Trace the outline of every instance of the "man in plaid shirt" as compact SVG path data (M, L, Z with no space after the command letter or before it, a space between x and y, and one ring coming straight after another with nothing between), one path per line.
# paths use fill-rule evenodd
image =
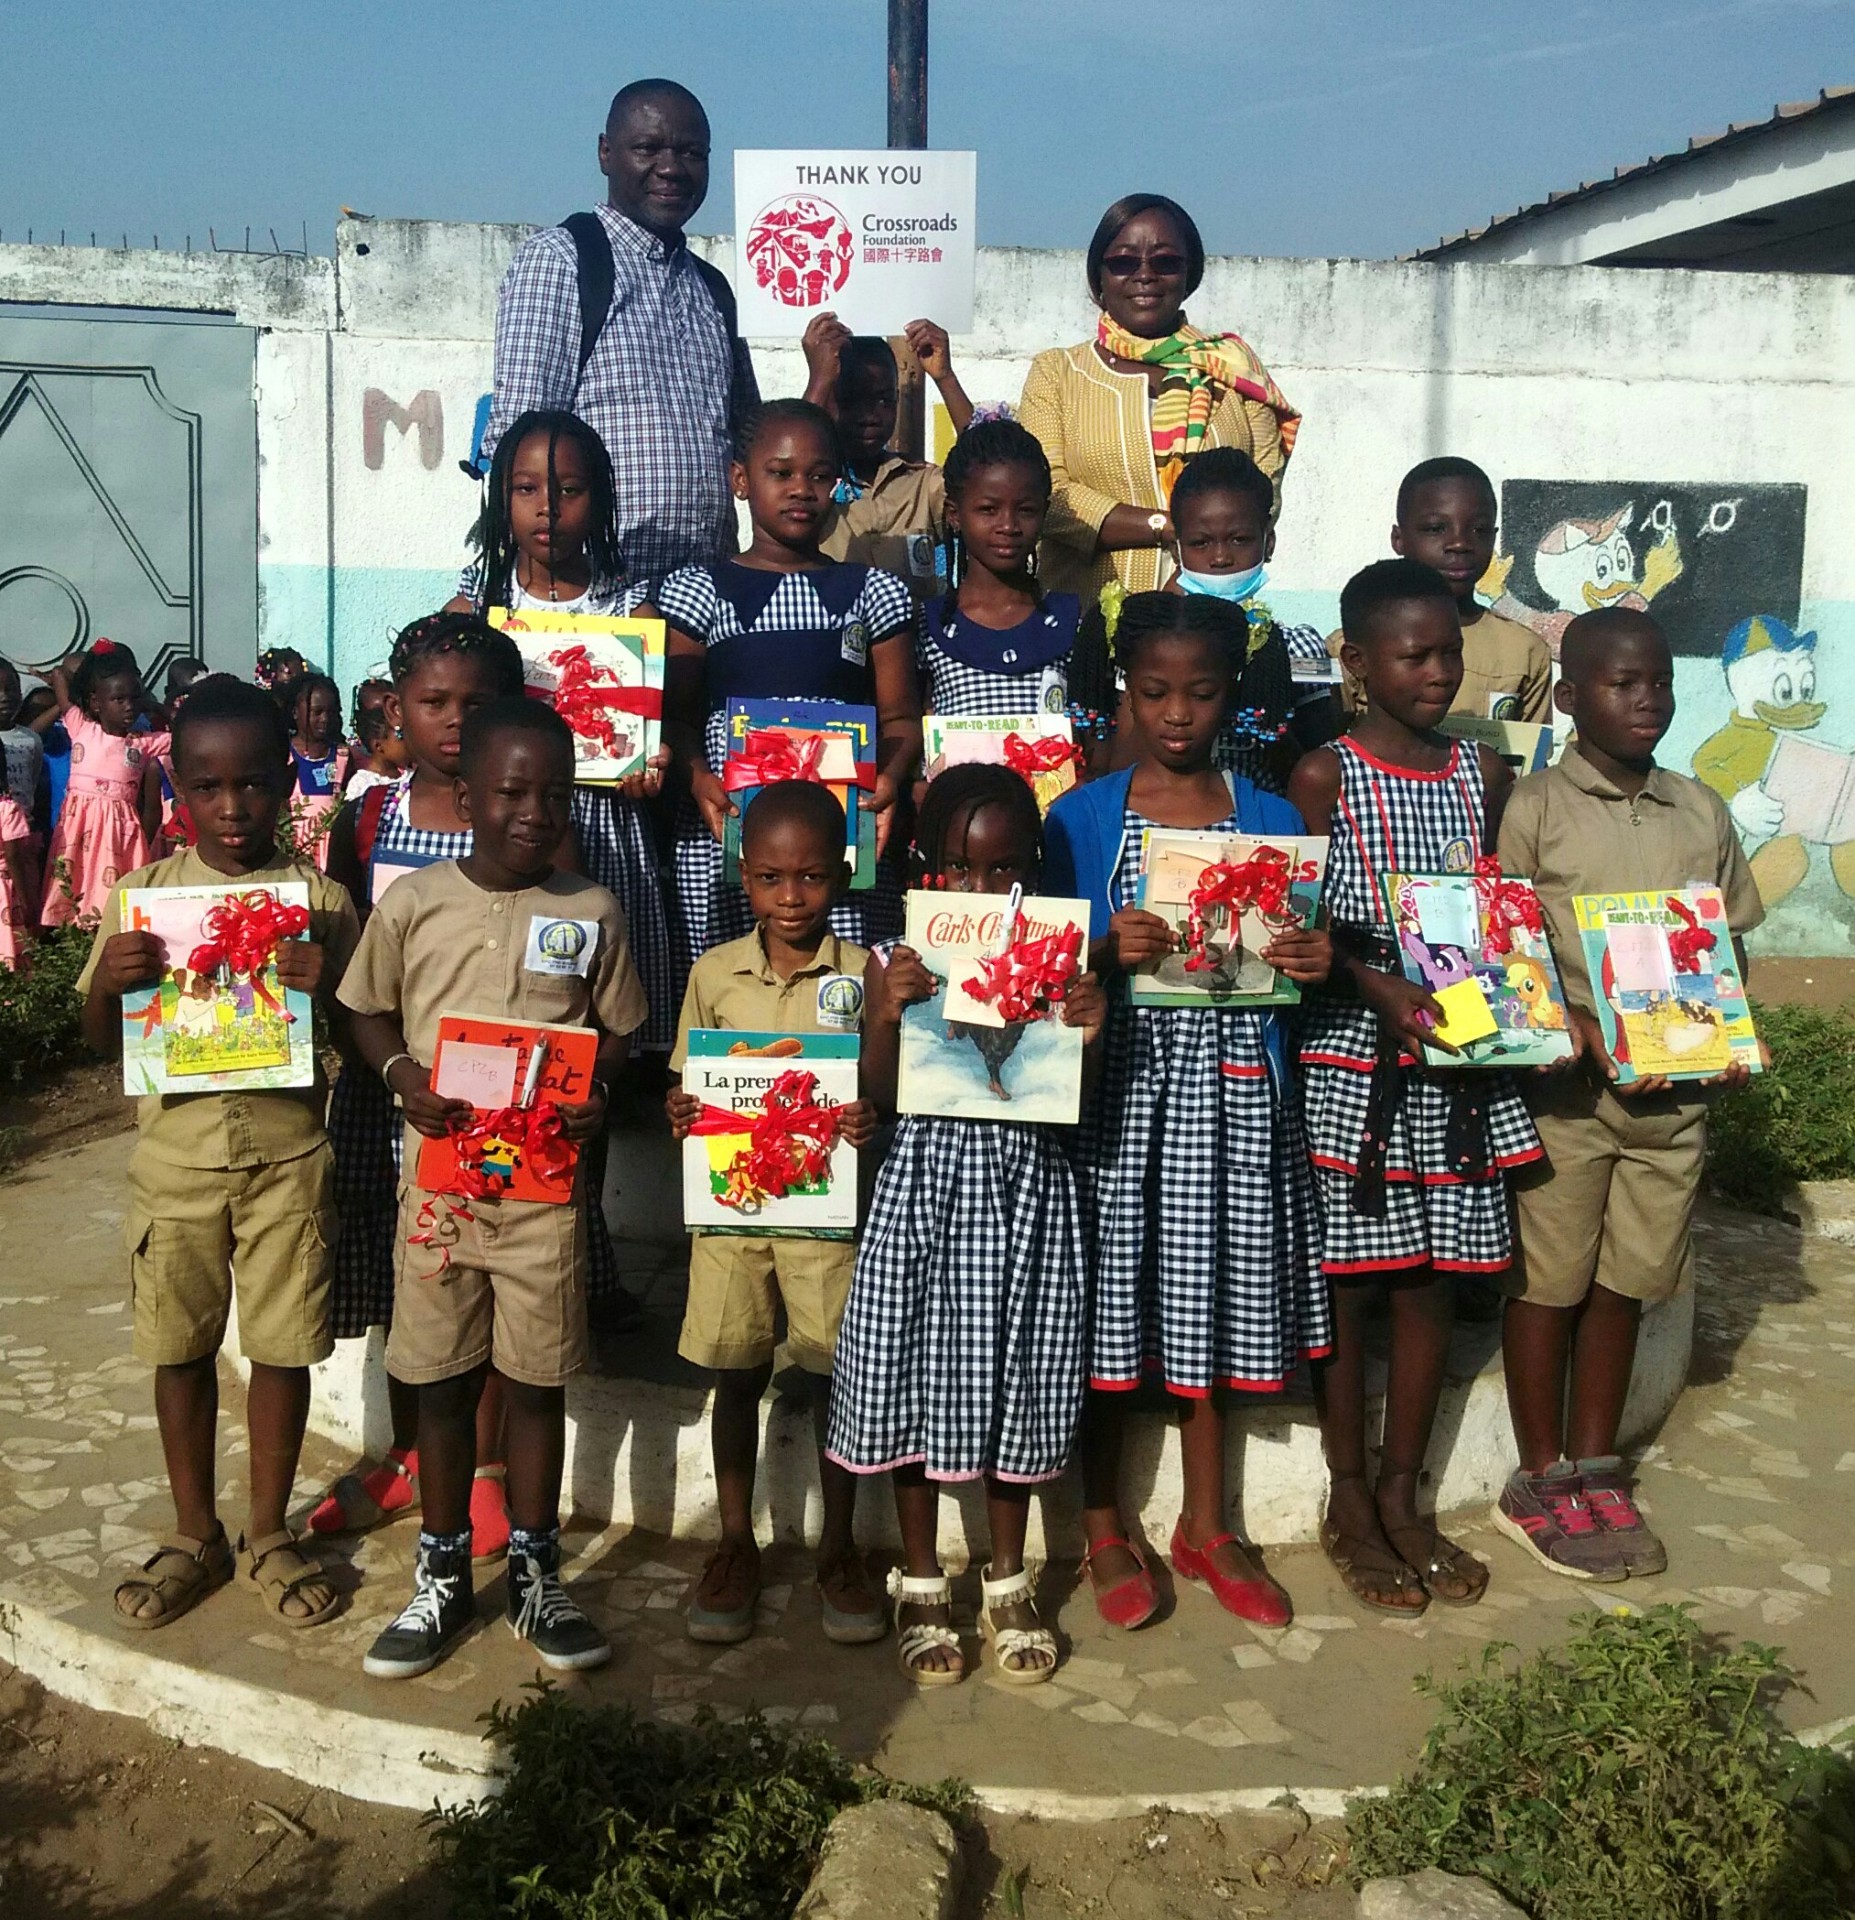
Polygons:
M500 286L495 330L493 403L480 457L486 461L509 424L526 409L554 408L574 411L598 432L612 455L622 551L630 579L657 581L679 566L714 559L736 548L728 469L734 425L760 398L750 357L686 246L683 229L707 197L711 129L695 95L671 80L636 81L615 95L597 151L610 192L596 214L613 251L614 291L610 312L582 372L577 247L564 227L540 228L520 245Z

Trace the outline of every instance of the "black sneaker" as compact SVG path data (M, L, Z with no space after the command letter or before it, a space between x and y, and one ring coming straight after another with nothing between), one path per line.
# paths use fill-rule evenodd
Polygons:
M415 1591L412 1600L377 1638L363 1660L364 1672L372 1677L398 1679L415 1677L432 1669L475 1620L469 1544L459 1549L428 1548L421 1542L415 1572Z
M578 1671L602 1666L610 1660L612 1650L607 1640L566 1593L560 1579L558 1542L521 1551L512 1545L508 1562L506 1619L515 1636L532 1644L543 1663L557 1671Z

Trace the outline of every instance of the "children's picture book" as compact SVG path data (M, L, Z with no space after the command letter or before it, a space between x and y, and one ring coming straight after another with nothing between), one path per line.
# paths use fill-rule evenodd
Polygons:
M1736 1062L1762 1072L1762 1051L1749 1008L1719 890L1705 887L1573 896L1573 904L1604 1039L1624 1084L1653 1075L1685 1080L1712 1078Z
M902 1017L896 1103L900 1113L1027 1123L1075 1124L1079 1113L1083 1059L1083 1033L1062 1021L1061 1000L1069 982L1088 968L1089 906L1082 900L1041 896L961 894L924 890L907 894L905 943L918 954L937 986L933 999L908 1005Z
M123 1086L129 1095L233 1092L311 1086L315 1079L314 1011L309 996L280 984L275 966L278 943L307 933L309 892L306 882L281 882L255 887L233 883L182 888L131 888L122 895L123 930L151 932L163 943L167 957L159 982L123 996Z
M600 1036L593 1029L525 1023L463 1014L442 1015L432 1067L431 1089L441 1097L469 1102L475 1113L471 1123L444 1137L420 1141L416 1183L428 1193L561 1204L571 1201L580 1150L563 1136L557 1108L583 1104L590 1096Z
M609 786L643 770L660 745L665 665L665 625L662 620L495 607L488 610L489 624L508 632L522 654L526 688L531 695L547 700L568 722L574 734L577 783Z
M1424 1064L1437 1067L1533 1067L1568 1058L1573 1045L1565 999L1532 883L1503 876L1491 867L1479 874L1388 875L1383 885L1404 977L1428 990L1445 1012L1436 1034L1457 1050L1425 1045Z
M1032 787L1041 811L1046 813L1054 801L1077 784L1078 755L1069 718L1063 714L1042 713L1011 716L923 716L925 777L930 781L950 766L972 763L1002 764L1020 773Z
M1328 847L1326 838L1254 836L1154 828L1145 833L1139 906L1166 921L1179 938L1173 951L1135 970L1129 977L1129 997L1134 1005L1193 1008L1295 1004L1301 999L1300 986L1264 961L1261 953L1279 933L1312 925L1318 906Z
M1551 725L1494 719L1464 714L1449 714L1439 724L1439 731L1456 739L1488 746L1520 775L1542 770L1555 760L1560 744Z
M874 886L876 857L875 817L867 802L876 777L877 716L874 708L827 701L732 700L727 706L727 749L722 781L738 811L724 827L723 876L728 884L739 885L740 829L747 810L760 787L791 779L812 779L831 788L845 808L847 827L846 861L853 891Z
M1840 846L1855 839L1855 758L1844 750L1790 733L1778 733L1760 784L1766 795L1782 804L1784 811L1779 831L1813 844Z
M859 1038L853 1034L788 1034L694 1028L689 1035L681 1087L703 1104L701 1116L683 1144L684 1223L702 1232L843 1239L853 1238L858 1212L857 1153L838 1133L838 1112L858 1098Z

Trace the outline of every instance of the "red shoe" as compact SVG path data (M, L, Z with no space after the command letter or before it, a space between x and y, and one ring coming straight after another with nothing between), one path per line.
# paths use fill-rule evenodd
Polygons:
M472 1537L472 1560L478 1562L496 1560L508 1552L510 1537L510 1520L506 1500L504 1466L478 1468L473 1480L469 1509Z
M1151 1620L1160 1607L1161 1595L1140 1551L1127 1539L1111 1537L1092 1544L1082 1557L1082 1570L1089 1580L1098 1614L1106 1624L1128 1630L1137 1629ZM1099 1587L1094 1578L1092 1563L1095 1554L1116 1547L1123 1548L1136 1560L1138 1571L1106 1589Z
M1286 1592L1266 1573L1255 1579L1233 1579L1220 1572L1209 1557L1217 1547L1229 1541L1244 1546L1235 1534L1226 1532L1205 1543L1202 1548L1192 1546L1185 1537L1181 1520L1175 1527L1170 1546L1171 1564L1180 1577L1207 1585L1221 1606L1236 1616L1266 1627L1285 1627L1292 1620L1292 1604Z

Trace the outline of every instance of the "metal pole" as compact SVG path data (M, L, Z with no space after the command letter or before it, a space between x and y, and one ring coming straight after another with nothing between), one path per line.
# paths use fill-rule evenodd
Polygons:
M924 149L927 145L928 0L888 0L888 34L887 145L892 149ZM897 449L907 458L918 461L926 456L925 384L922 369L902 336L891 339L898 367Z

